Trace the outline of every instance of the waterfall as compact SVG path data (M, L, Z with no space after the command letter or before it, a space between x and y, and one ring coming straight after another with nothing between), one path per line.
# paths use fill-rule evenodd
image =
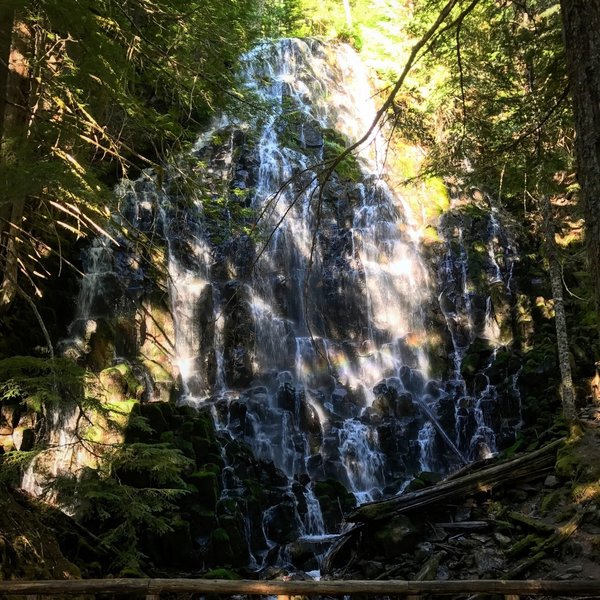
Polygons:
M237 477L235 460L222 472L236 484L225 487L223 497L241 499L248 493L250 473L261 472L266 501L260 521L247 515L248 545L248 553L257 564L277 556L299 561L299 548L279 552L296 540L333 535L343 516L342 502L363 502L402 490L421 471L449 472L466 461L493 454L499 449L498 431L519 425L517 371L510 372L509 383L500 390L497 363L510 345L510 311L514 299L516 242L507 230L500 208L466 209L456 198L439 223L440 243L427 250L412 201L387 185L384 134L376 131L355 157L346 158L326 181L322 170L339 151L363 136L373 121L377 110L367 74L357 54L346 45L329 45L313 40L288 39L262 43L242 58L240 84L253 104L263 108L257 114L221 115L195 145L189 159L202 182L191 195L157 187L151 175L120 189L132 211L152 212L157 234L163 242L175 346L172 366L182 382L179 403L211 407L223 445L241 443L253 452ZM95 283L100 277L132 278L132 269L119 272L111 246L104 241L92 244L86 282L82 285L79 322L86 323L94 305L107 296Z

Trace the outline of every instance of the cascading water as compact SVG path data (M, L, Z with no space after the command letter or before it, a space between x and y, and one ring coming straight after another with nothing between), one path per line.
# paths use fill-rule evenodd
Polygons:
M505 435L521 421L515 401L517 372L510 372L510 384L499 390L497 368L502 349L510 343L506 329L497 324L501 307L510 307L512 274L516 253L497 209L472 215L455 202L441 223L436 259L427 261L411 203L385 185L384 141L375 133L356 158L345 158L325 180L322 169L343 148L367 132L377 112L368 78L357 54L347 46L329 46L317 41L283 40L263 43L243 58L242 84L263 111L246 121L225 115L197 142L192 157L205 180L193 198L155 190L149 196L144 183L122 188L130 204L151 203L157 229L164 240L174 335L174 366L181 378L180 403L212 407L224 449L223 498L238 500L247 495L250 458L238 475L241 458L232 454L233 441L246 445L277 493L265 494L262 517L246 517L247 556L260 565L284 558L296 564L318 566L301 556L295 540L321 541L340 525L342 500L363 502L402 490L422 470L446 472L468 460L497 451L499 430Z

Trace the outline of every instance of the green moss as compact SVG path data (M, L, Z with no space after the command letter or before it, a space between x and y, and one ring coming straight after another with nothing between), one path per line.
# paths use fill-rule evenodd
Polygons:
M135 399L140 400L144 392L144 386L135 376L130 365L126 363L119 364L102 370L100 374L100 381L109 395L111 401L123 401L127 399Z
M427 485L424 481L417 477L415 477L407 486L405 490L405 492L412 492L420 490L426 487L427 487Z
M212 533L211 539L212 543L212 555L216 564L223 565L232 565L234 562L234 557L230 542L229 536L223 528L217 528Z
M353 495L348 492L341 482L333 479L328 479L324 481L316 483L314 489L315 494L321 503L324 501L332 501L339 505L344 513L352 510L356 505L356 501Z
M214 512L219 498L219 492L218 479L215 473L208 471L198 471L191 474L188 478L189 482L194 485L198 492L201 504L206 508Z
M560 449L557 454L557 460L555 466L556 475L562 479L574 479L577 475L580 468L580 458L573 451L571 446L567 445Z
M425 194L427 198L427 202L424 208L427 217L430 218L437 216L450 209L450 198L447 186L445 184L442 178L438 177L431 177L426 179L424 183L425 189Z
M219 524L227 533L232 552L233 564L241 566L246 565L249 558L248 551L248 544L244 534L244 525L243 518L238 512L236 516L231 516L227 515L219 518Z
M427 225L423 231L423 243L430 244L441 243L442 239L439 234L438 229L432 225Z
M348 145L344 136L335 130L331 129L326 129L322 131L324 140L323 159L327 162L332 161L342 154ZM361 179L362 173L357 158L352 154L347 154L336 166L335 171L342 180L357 182Z
M532 548L538 545L543 542L543 538L538 535L534 534L529 534L524 537L511 546L506 552L506 556L511 558L515 558L523 554Z
M234 580L239 580L243 578L240 575L234 571L230 569L220 568L216 568L218 569L213 569L203 574L201 577L205 579L211 579Z
M123 578L145 578L149 576L141 570L138 566L125 566L119 571L118 577Z
M572 500L578 504L587 504L592 502L600 506L600 480L596 481L575 484L571 491Z

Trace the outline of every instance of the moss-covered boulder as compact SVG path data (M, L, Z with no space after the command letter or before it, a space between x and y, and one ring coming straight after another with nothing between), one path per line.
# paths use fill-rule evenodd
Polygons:
M337 531L342 523L345 514L351 511L356 505L356 498L338 481L330 478L314 484L314 492L318 500L323 516L326 531Z
M211 511L215 511L219 496L219 483L216 473L209 471L197 471L188 476L188 480L194 487L197 492L197 499L203 507Z

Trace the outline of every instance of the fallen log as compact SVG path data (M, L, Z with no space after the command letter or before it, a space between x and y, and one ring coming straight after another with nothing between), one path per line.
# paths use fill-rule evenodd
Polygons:
M506 574L506 579L514 579L529 569L546 556L547 552L557 547L573 535L587 514L587 507L582 510L577 512L566 524L556 529L554 534L531 549L533 555L510 570ZM600 584L599 586L599 594L600 592Z
M431 487L380 501L363 504L346 516L346 521L366 523L383 520L404 512L414 510L453 498L461 497L499 485L508 481L512 483L517 480L525 478L530 479L534 476L540 475L553 467L557 450L563 443L565 439L560 439L533 452L484 467L459 478L445 480Z
M469 521L447 522L437 522L432 525L439 528L456 530L463 531L474 531L479 530L486 529L494 525L493 521L482 520L480 521Z
M152 596L166 593L233 594L258 595L345 595L350 594L383 595L425 594L448 595L480 593L510 595L524 595L587 596L600 594L600 580L561 581L545 580L523 580L519 581L497 580L410 581L400 580L376 581L355 580L287 581L276 580L266 581L243 580L179 579L92 579L86 580L4 581L0 581L0 594L13 595L35 595L112 593L117 594L137 593Z
M540 533L545 534L550 534L554 532L555 528L538 519L524 515L525 514L515 511L509 511L506 516L513 521L521 525L523 525Z

